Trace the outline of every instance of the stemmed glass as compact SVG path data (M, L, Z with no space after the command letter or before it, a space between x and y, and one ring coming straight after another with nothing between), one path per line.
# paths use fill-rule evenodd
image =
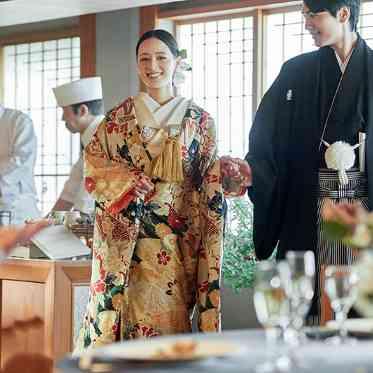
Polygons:
M350 309L356 300L358 291L357 284L359 279L357 274L351 266L339 265L341 266L328 266L325 271L325 290L330 300L332 309L335 313L339 335L328 339L327 342L335 344L341 344L355 341L355 339L347 337L347 330L345 326L345 320Z
M277 327L287 324L289 319L289 303L282 285L276 263L268 261L258 263L255 276L254 289L254 304L258 321L262 324L266 331L267 351L266 361L256 367L256 372L261 373L274 372L278 371L276 364L277 362L274 355L277 339Z
M290 302L291 324L288 335L284 337L286 338L290 336L292 344L299 344L300 338L304 339L305 337L302 332L302 328L304 324L304 320L309 310L313 298L314 292L315 260L314 253L311 251L289 251L286 255L286 261L279 263L279 271L286 294Z

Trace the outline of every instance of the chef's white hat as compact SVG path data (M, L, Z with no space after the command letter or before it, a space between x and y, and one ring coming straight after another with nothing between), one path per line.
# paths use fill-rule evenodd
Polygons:
M103 98L102 90L101 77L90 77L74 81L57 87L53 89L56 99L58 106L63 107L80 103L98 100Z

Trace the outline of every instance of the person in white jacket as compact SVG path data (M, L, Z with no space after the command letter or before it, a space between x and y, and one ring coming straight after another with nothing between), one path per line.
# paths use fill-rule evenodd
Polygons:
M40 212L37 207L37 197L34 179L34 168L36 159L37 147L37 142L32 121L29 116L17 110L6 108L0 104L0 212L7 211L11 213L11 224L22 224L27 219L33 219L40 216ZM5 223L0 221L0 225Z
M58 106L62 107L63 111L63 115L62 119L66 124L66 128L72 133L79 133L81 136L82 149L89 143L98 126L104 118L104 113L101 78L99 77L90 77L71 82L57 87L53 89ZM85 189L83 174L84 166L83 155L81 151L79 159L72 167L69 178L66 182L62 192L51 211L69 211L72 209L77 210L86 214L92 214L94 211L94 201Z

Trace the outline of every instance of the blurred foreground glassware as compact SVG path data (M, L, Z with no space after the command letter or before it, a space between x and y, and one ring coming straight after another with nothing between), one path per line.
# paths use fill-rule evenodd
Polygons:
M281 279L287 296L290 302L290 314L291 325L288 329L288 334L283 337L290 339L286 342L297 345L306 338L302 330L306 316L310 308L314 294L315 268L315 257L313 251L289 251L286 255L286 261L280 262L278 267Z
M345 326L345 322L349 311L356 300L358 291L357 286L359 278L355 270L352 266L343 265L339 266L328 266L325 271L325 290L330 300L332 308L335 313L339 335L334 337L329 338L325 341L329 343L335 344L354 343L356 340L347 336L347 330Z
M11 224L12 220L12 212L8 210L0 210L0 226L6 226Z
M266 335L266 360L255 368L256 373L278 372L277 358L276 346L277 348L278 327L283 324L288 316L289 304L283 287L282 286L276 263L267 261L258 263L255 275L254 288L254 304L257 318L264 328Z

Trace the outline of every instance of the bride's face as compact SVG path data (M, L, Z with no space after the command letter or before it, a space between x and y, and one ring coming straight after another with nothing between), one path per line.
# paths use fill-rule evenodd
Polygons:
M150 89L157 89L172 86L172 81L177 62L167 45L157 38L150 38L142 42L138 51L137 66L139 75L143 83Z

